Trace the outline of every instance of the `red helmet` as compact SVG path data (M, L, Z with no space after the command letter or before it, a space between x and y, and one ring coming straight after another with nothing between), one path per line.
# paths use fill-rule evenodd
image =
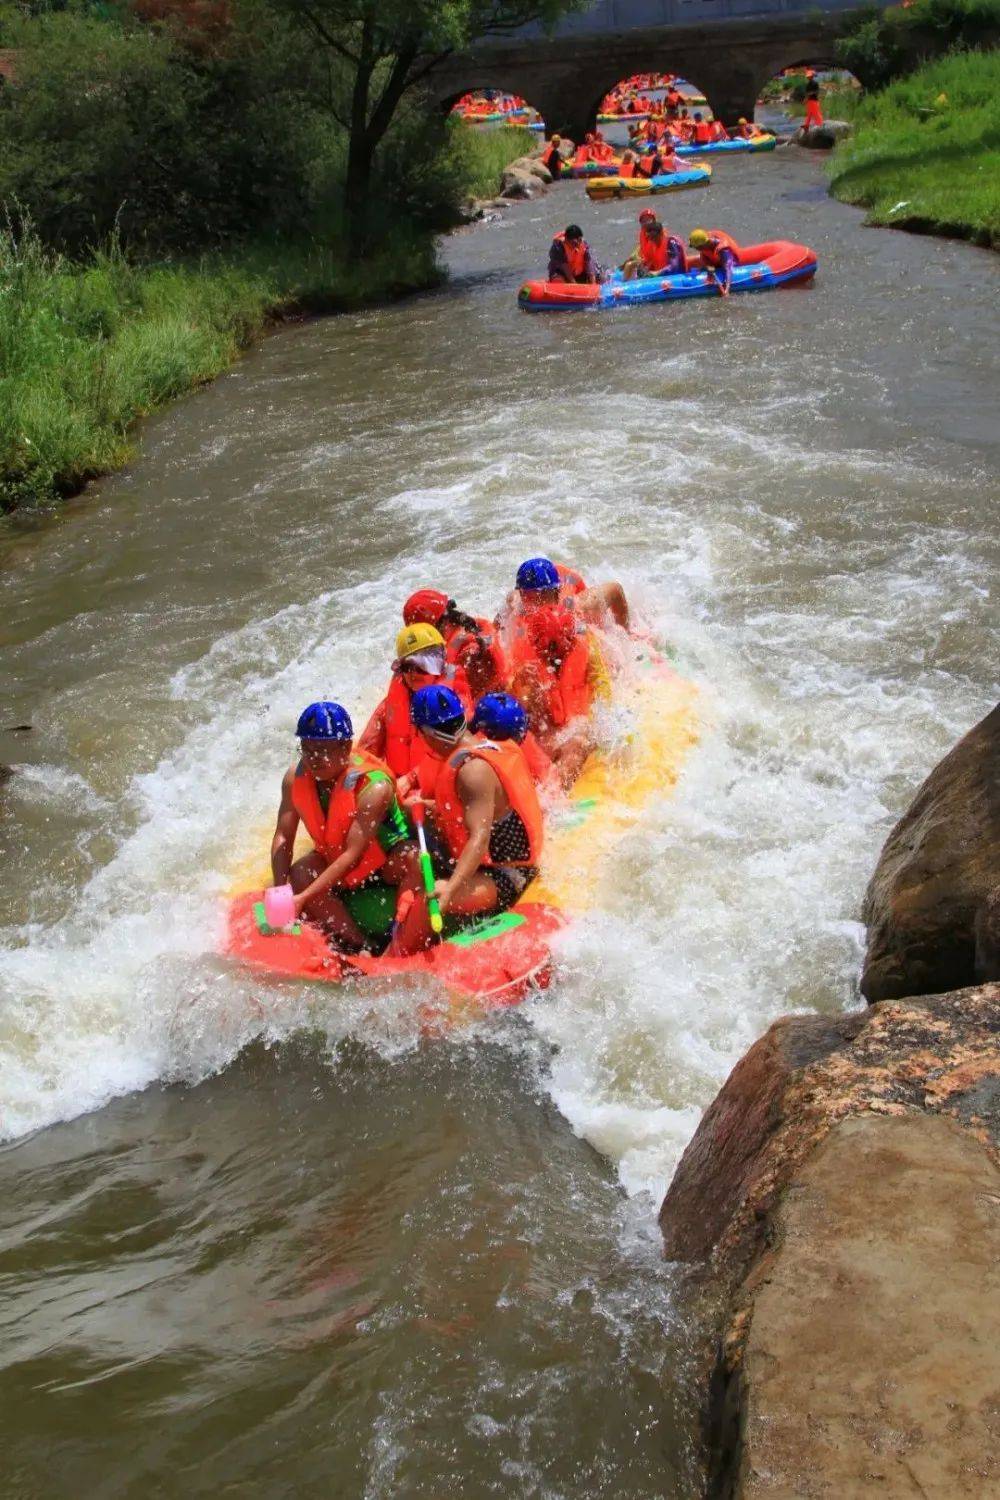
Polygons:
M421 623L437 626L447 610L450 601L448 595L440 591L429 589L421 589L412 594L403 605L403 618L406 625Z

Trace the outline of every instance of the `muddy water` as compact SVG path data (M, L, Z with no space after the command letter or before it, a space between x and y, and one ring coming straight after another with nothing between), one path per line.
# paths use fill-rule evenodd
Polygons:
M699 1491L688 1336L657 1254L653 1208L701 1110L740 1052L779 1012L855 1004L861 893L881 838L918 778L996 698L997 261L972 249L872 231L822 193L822 162L785 152L718 165L712 189L659 201L672 227L716 222L746 241L787 235L813 244L822 267L814 286L733 301L564 318L520 315L514 294L555 228L579 218L605 262L620 258L634 239L635 209L589 206L577 184L449 242L450 286L406 305L292 329L150 426L134 469L49 517L4 523L0 601L4 677L0 759L18 767L2 790L0 921L0 1317L0 1465L11 1493L388 1495L693 1496ZM676 797L652 805L637 836L611 860L597 918L568 934L554 988L516 1013L446 1042L420 1042L416 993L340 995L259 985L216 959L217 898L264 840L297 711L312 696L341 696L360 712L374 700L405 593L430 582L488 610L523 556L543 549L626 583L642 615L701 688L704 735Z

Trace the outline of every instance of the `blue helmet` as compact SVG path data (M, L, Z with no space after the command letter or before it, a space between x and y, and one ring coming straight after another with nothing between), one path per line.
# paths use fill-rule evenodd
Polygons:
M444 686L432 684L417 690L411 697L411 720L417 728L439 729L443 727L454 728L459 721L464 725L465 711L461 700L453 690Z
M336 741L351 741L353 737L353 726L350 716L340 704L330 701L319 701L308 706L299 717L296 729L297 738Z
M521 564L517 571L516 586L518 590L526 592L542 591L559 588L560 582L558 570L549 558L540 557L527 560Z
M505 693L491 693L483 696L476 704L470 727L475 731L483 732L492 739L501 740L513 739L516 743L522 743L529 727L527 714L521 703L512 695Z

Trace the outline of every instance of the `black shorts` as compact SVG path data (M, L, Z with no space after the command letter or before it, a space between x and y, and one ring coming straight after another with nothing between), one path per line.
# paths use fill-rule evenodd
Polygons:
M496 866L480 866L480 872L490 877L497 889L498 899L496 911L506 911L520 899L529 884L536 878L538 871L537 867L523 866Z

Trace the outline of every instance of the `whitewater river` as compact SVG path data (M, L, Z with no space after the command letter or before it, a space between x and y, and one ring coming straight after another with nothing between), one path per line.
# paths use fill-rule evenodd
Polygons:
M700 1492L691 1343L654 1227L659 1196L703 1109L740 1054L779 1013L856 1005L862 891L886 830L928 768L996 699L998 259L967 247L863 229L858 214L825 199L821 160L789 152L719 164L711 190L658 200L670 225L721 224L741 239L802 238L819 252L816 284L749 298L592 316L526 317L515 290L568 218L582 220L601 259L619 259L634 241L636 207L590 206L576 184L448 241L449 286L401 306L286 329L224 378L149 424L134 468L48 516L7 521L0 536L1 760L18 768L0 789L0 1473L10 1496L660 1497L690 1500ZM266 841L298 709L320 695L366 709L384 680L402 598L419 584L442 586L481 612L494 608L521 558L540 551L574 562L593 578L623 578L637 609L701 690L702 736L674 798L661 798L609 864L599 910L563 940L555 986L519 1011L448 1040L420 1042L417 991L387 994L265 986L214 957L219 896Z

